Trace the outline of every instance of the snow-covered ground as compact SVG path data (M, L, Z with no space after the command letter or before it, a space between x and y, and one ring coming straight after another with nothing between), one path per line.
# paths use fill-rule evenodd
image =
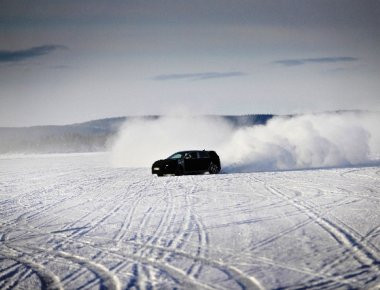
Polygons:
M149 169L113 168L107 164L108 154L75 154L0 158L0 288L93 289L102 288L117 289L134 288L265 289L281 288L286 289L313 288L317 289L376 288L380 283L380 167L353 168L188 176L159 178L150 174Z

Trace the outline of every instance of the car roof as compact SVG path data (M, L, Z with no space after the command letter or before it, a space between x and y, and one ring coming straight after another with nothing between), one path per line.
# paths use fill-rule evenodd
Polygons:
M205 151L207 150L187 150L183 151L180 151L173 154L181 153L196 152L200 152Z

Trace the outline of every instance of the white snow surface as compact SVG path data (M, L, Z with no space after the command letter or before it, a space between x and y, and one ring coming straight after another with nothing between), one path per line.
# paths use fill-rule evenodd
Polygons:
M0 158L0 289L124 289L128 288L157 289L275 289L326 289L377 288L380 282L380 166L368 167L207 175L155 177L147 168L116 168L108 165L108 154L54 155Z

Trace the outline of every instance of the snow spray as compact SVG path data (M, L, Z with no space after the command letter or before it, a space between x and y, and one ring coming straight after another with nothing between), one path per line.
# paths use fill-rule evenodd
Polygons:
M122 127L111 149L112 161L115 166L140 167L149 167L155 160L164 158L177 151L195 149L215 150L220 156L224 172L244 172L336 167L370 164L380 158L380 113L362 112L339 112L335 113L307 114L282 117L275 117L268 121L266 125L257 125L241 127L234 126L222 117L196 117L192 116L176 117L162 117L155 120L142 120L127 121Z

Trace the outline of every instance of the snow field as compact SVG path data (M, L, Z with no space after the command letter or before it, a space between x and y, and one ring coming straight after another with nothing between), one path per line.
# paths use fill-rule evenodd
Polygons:
M298 288L324 289L373 288L380 286L380 167L373 167L204 175L156 178L145 168L112 168L107 164L108 154L76 154L72 155L50 155L0 159L0 288L95 289L105 287L109 289L142 288L249 289Z

